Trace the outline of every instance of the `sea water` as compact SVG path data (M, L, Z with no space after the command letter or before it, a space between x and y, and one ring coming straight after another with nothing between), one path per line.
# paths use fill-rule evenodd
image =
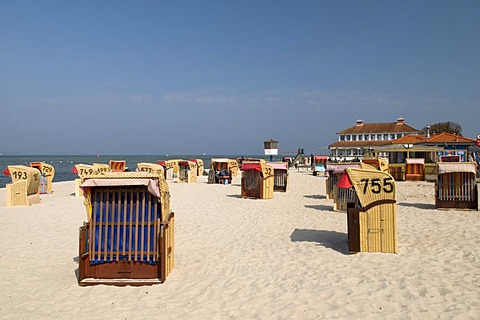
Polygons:
M0 155L0 188L4 188L6 184L11 182L11 178L3 174L4 169L9 165L19 165L30 166L30 162L44 162L53 166L55 170L55 174L53 182L70 181L79 178L77 174L72 173L72 170L76 164L86 164L101 163L108 164L110 160L126 160L129 171L135 171L138 163L142 162L155 163L160 160L179 159L203 159L205 169L209 169L212 158L226 158L235 159L241 157L265 158L264 156L244 155L154 155L39 155L35 156L31 155L26 156L10 155Z

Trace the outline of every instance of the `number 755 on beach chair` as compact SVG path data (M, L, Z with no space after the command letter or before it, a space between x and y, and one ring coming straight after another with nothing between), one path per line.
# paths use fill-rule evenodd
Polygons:
M80 228L79 255L79 285L103 284L126 285L148 285L164 282L174 265L174 215L170 210L168 186L164 178L156 175L140 172L130 173L106 173L95 176L87 177L81 185L84 192L88 218L88 222Z

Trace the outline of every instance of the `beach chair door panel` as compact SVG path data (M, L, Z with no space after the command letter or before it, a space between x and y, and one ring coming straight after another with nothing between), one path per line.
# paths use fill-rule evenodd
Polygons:
M108 283L106 279L110 279L119 285L128 284L143 284L160 282L160 259L159 252L160 242L161 205L156 198L144 187L125 188L121 187L96 187L91 194L92 208L91 221L80 231L80 247L79 280L81 285ZM128 278L135 282L127 282ZM134 279L149 279L144 281Z
M242 196L260 198L260 191L261 193L260 186L262 177L261 176L259 172L255 170L248 170L243 172L244 176L242 180L242 188L243 192Z
M354 208L352 204L348 204L347 214L348 234L348 240L349 252L354 253L361 251L360 244L360 212L358 208Z

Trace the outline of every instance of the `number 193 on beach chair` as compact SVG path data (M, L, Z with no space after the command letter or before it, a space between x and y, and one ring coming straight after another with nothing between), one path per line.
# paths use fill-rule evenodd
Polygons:
M12 182L6 185L6 207L15 206L27 206L41 202L40 201L38 190L41 174L38 169L21 165L10 165L3 173L11 177Z
M87 177L81 185L84 191L88 220L80 229L79 250L79 284L83 286L98 284L129 285L149 285L164 282L174 265L174 215L170 210L168 186L164 178L157 175L140 172L130 173L105 173L100 175Z
M338 183L338 187L353 189L355 193L356 197L355 201L348 203L347 208L348 244L350 253L361 252L372 252L397 253L396 203L395 198L396 187L394 179L387 173L375 170L347 168L344 174Z

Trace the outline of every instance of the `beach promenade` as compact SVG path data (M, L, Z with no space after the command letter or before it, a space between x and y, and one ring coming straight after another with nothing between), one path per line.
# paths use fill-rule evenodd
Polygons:
M169 183L171 196L170 205L175 214L175 267L164 284L140 287L91 286L79 287L77 281L79 228L87 218L82 198L74 198L74 181L53 183L53 195L41 195L41 203L27 207L5 207L5 187L0 190L0 319L60 318L65 319L376 319L478 319L480 315L480 211L436 210L434 204L434 184L430 182L397 182L398 254L372 253L348 254L346 213L332 211L332 200L325 199L325 177L315 177L309 172L290 170L290 183L288 193L275 193L272 200L253 200L240 198L240 178L234 178L231 185L207 185L207 176L201 176L196 184Z

